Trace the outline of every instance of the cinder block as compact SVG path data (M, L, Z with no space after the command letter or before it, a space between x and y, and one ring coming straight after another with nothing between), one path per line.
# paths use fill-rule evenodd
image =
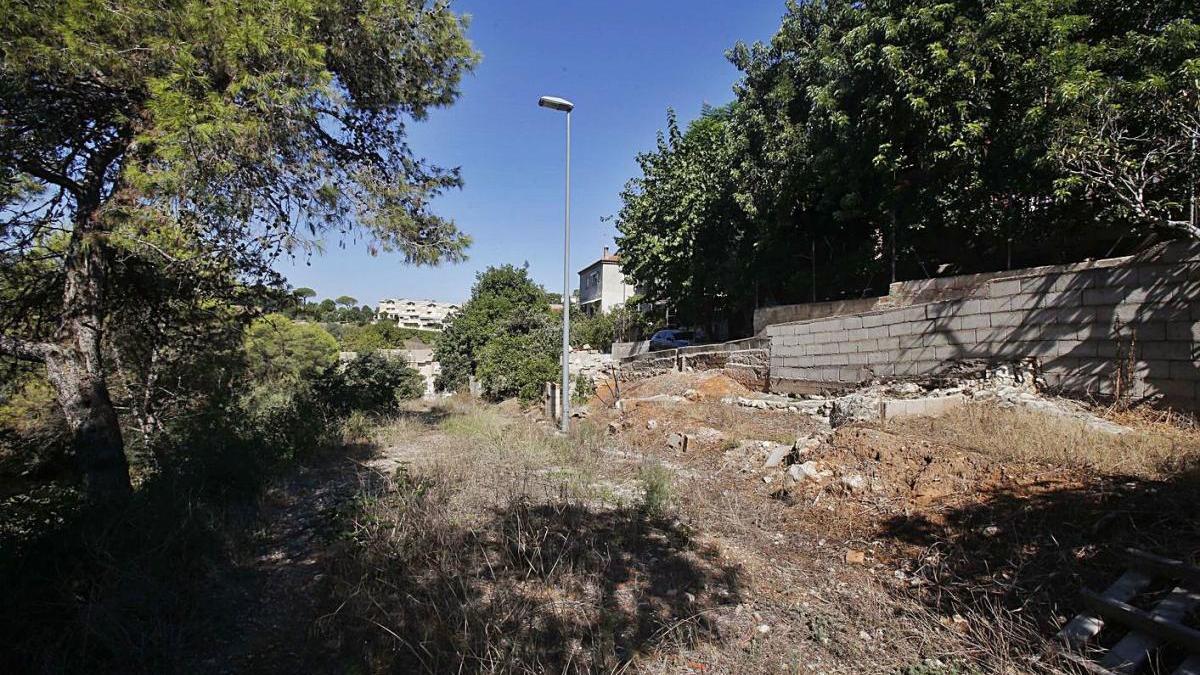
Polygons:
M881 326L867 328L867 334L869 339L874 339L885 338L889 336L889 326Z
M1166 339L1173 341L1196 341L1198 336L1200 336L1200 326L1191 321L1178 321L1174 320L1166 322Z
M864 353L872 352L878 350L878 340L860 340L855 343L856 351Z
M872 314L866 314L862 316L863 327L871 328L875 328L888 325L885 316L881 313L874 313Z
M855 342L847 340L838 344L838 354L845 354L857 352L857 345Z
M986 328L991 326L989 315L982 314L980 315L972 315L956 317L951 326L955 330Z
M965 397L959 393L951 396L911 399L885 400L881 406L881 418L890 419L915 416L928 416L939 415L964 405L966 401Z
M856 353L847 354L847 361L850 365L859 366L867 365L869 362L868 353L862 352L854 352Z
M1117 288L1090 288L1083 291L1082 302L1084 306L1101 305L1116 305L1121 303L1124 295L1124 290Z
M1030 294L1021 293L1003 298L1002 305L1002 310L1007 311L1027 311L1038 307L1042 305L1041 299L1037 296Z
M825 355L819 355L815 357L814 364L819 367L825 367L837 365L840 365L841 361L840 357L835 354L827 354Z
M1152 321L1135 323L1127 328L1138 341L1161 341L1167 339L1166 332L1166 324L1162 322Z
M987 294L989 298L997 298L1004 297L1020 293L1021 289L1021 281L1018 279L1010 279L1012 280L992 281L987 284Z
M870 329L858 328L847 330L844 339L856 342L868 339Z
M845 330L861 329L863 326L863 321L861 317L857 316L848 316L842 318L841 325L842 329Z
M877 340L877 348L880 350L895 350L900 348L900 338L896 337L882 337Z
M1169 377L1173 380L1195 381L1200 380L1200 363L1193 361L1171 361L1169 369Z
M1160 341L1156 342L1147 341L1138 343L1139 356L1143 359L1150 360L1174 360L1189 361L1194 359L1194 347L1193 343Z
M1052 285L1052 290L1056 292L1071 290L1081 290L1091 288L1094 282L1091 278L1077 273L1065 273L1057 276Z

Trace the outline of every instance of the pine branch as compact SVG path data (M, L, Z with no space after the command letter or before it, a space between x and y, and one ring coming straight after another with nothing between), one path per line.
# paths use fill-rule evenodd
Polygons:
M32 342L0 334L0 354L8 355L21 360L36 362L43 362L51 355L59 351L59 347L50 343Z

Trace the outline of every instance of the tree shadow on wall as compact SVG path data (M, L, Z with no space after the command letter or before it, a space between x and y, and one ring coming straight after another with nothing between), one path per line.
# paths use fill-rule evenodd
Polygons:
M656 648L682 648L723 638L711 616L713 609L742 602L738 568L721 562L716 550L697 545L682 527L652 518L635 509L601 509L570 502L535 503L517 497L475 527L453 526L430 486L409 484L406 494L384 499L388 506L359 514L355 521L383 523L378 529L360 529L356 542L332 565L328 595L332 609L319 628L340 649L342 667L358 666L374 672L542 672L575 673L613 672L640 654Z
M935 353L939 361L997 361L1037 358L1052 389L1098 398L1159 396L1166 402L1194 406L1200 377L1193 329L1200 312L1200 267L1197 247L1173 244L1158 246L1123 264L1065 273L1001 280L1021 284L1017 293L982 300L997 305L993 314L983 318L966 314L970 300L947 303L932 321L930 333L920 346L946 349Z

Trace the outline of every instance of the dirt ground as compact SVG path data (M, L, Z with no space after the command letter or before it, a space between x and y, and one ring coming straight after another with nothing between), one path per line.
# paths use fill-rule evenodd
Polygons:
M1122 571L1121 551L1130 546L1193 562L1200 553L1200 527L1195 516L1197 433L1124 412L1135 435L1109 441L1044 419L990 412L831 428L809 414L738 407L720 401L746 390L720 373L674 374L623 385L620 410L601 392L565 438L533 410L453 401L411 410L382 428L372 448L279 485L273 494L246 598L269 598L268 609L247 609L209 672L734 673L878 673L923 674L1077 672L1049 647L1056 629L1079 610L1079 588L1103 588ZM1098 470L1117 461L1137 471Z

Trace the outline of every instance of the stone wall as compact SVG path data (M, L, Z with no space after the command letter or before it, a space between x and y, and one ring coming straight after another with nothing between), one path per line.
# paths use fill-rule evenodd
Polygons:
M1135 257L991 274L974 278L905 282L892 294L918 300L929 297L950 298L834 317L766 326L765 334L771 341L770 371L771 389L780 392L802 392L851 386L875 379L920 378L950 374L970 363L983 364L1030 359L1036 361L1048 386L1076 395L1110 396L1119 388L1135 397L1158 396L1170 403L1195 408L1200 398L1200 364L1197 360L1196 339L1200 331L1200 247L1176 245Z

